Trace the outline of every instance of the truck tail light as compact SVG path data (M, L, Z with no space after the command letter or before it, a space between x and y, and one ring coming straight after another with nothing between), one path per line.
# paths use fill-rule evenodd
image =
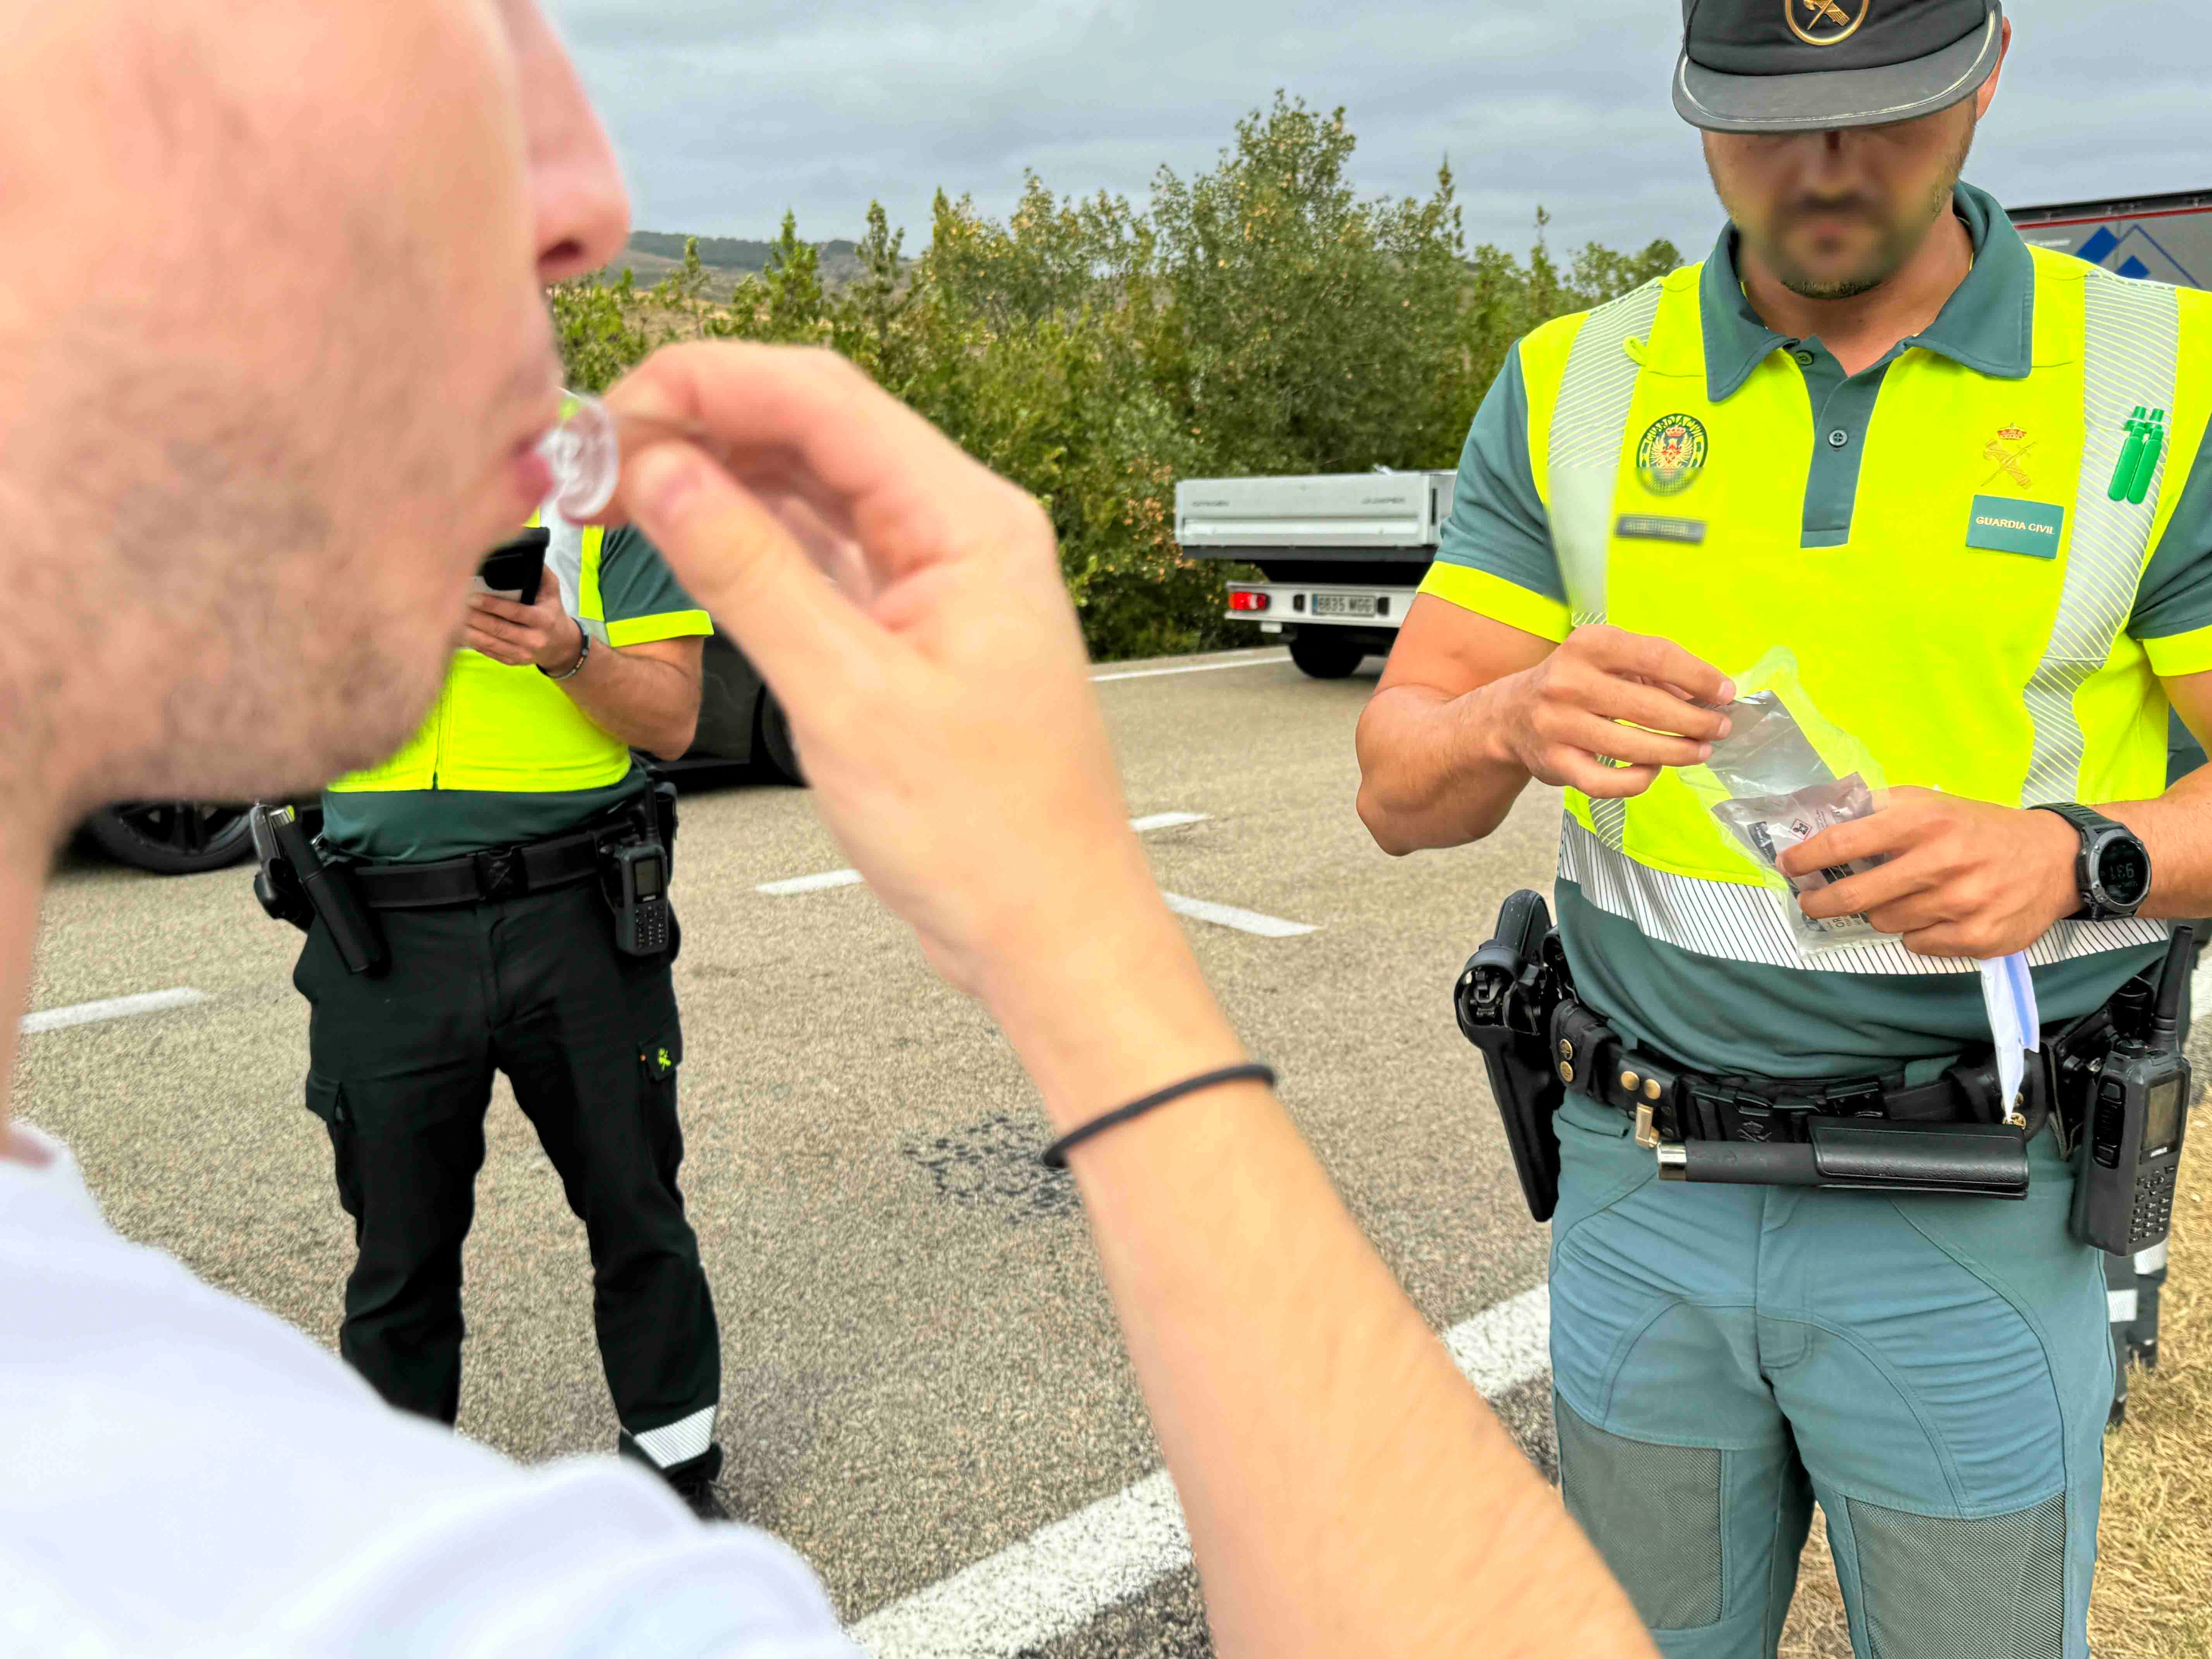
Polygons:
M1229 597L1229 609L1237 611L1265 611L1270 608L1270 596L1263 592L1240 589L1231 591Z

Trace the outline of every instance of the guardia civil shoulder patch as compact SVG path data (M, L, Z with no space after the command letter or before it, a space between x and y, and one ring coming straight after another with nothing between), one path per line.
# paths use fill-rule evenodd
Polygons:
M1662 416L1646 428L1637 449L1637 471L1645 488L1660 495L1674 495L1686 489L1700 473L1707 458L1708 444L1706 430L1696 417L1679 413Z

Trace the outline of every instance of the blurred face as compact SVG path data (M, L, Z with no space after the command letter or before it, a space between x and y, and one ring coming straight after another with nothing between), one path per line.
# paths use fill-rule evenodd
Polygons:
M11 508L4 561L21 651L0 661L0 683L22 755L42 756L68 806L140 794L236 799L309 785L396 748L436 694L477 559L532 512L546 480L529 453L555 411L558 371L539 287L607 263L627 234L627 206L610 151L533 0L219 0L155 9L135 0L0 0L11 50L0 57L0 224L21 257L0 273L0 493Z
M1837 301L1865 293L1892 277L1917 251L1931 227L1948 209L1971 144L1977 117L1974 100L1918 119L1885 126L1777 136L1705 133L1704 149L1716 189L1747 250L1791 291L1808 299Z

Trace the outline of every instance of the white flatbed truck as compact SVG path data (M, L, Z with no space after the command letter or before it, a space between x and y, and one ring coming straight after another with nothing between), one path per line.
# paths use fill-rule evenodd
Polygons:
M1266 580L1230 583L1227 617L1253 623L1261 634L1284 637L1298 667L1317 678L1348 677L1368 654L1387 654L1437 545L1438 532L1449 513L1455 475L1451 471L1377 470L1370 473L1180 481L1176 494L1176 538L1186 556L1256 564ZM2008 210L2014 224L2030 244L2072 253L2127 276L2212 289L2212 190Z
M1434 553L1452 501L1453 471L1379 471L1358 474L1181 481L1176 488L1176 539L1187 556L1248 562L1261 568L1265 581L1230 583L1228 617L1255 623L1261 634L1285 635L1293 659L1304 673L1320 678L1346 678L1368 654L1387 654Z

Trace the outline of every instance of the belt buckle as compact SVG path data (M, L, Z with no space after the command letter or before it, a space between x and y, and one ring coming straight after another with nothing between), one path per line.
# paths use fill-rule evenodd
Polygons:
M472 855L481 898L487 901L499 901L524 896L528 890L527 873L520 848L479 850Z
M1821 1101L1819 1109L1829 1115L1887 1119L1887 1114L1882 1088L1877 1082L1831 1091Z

